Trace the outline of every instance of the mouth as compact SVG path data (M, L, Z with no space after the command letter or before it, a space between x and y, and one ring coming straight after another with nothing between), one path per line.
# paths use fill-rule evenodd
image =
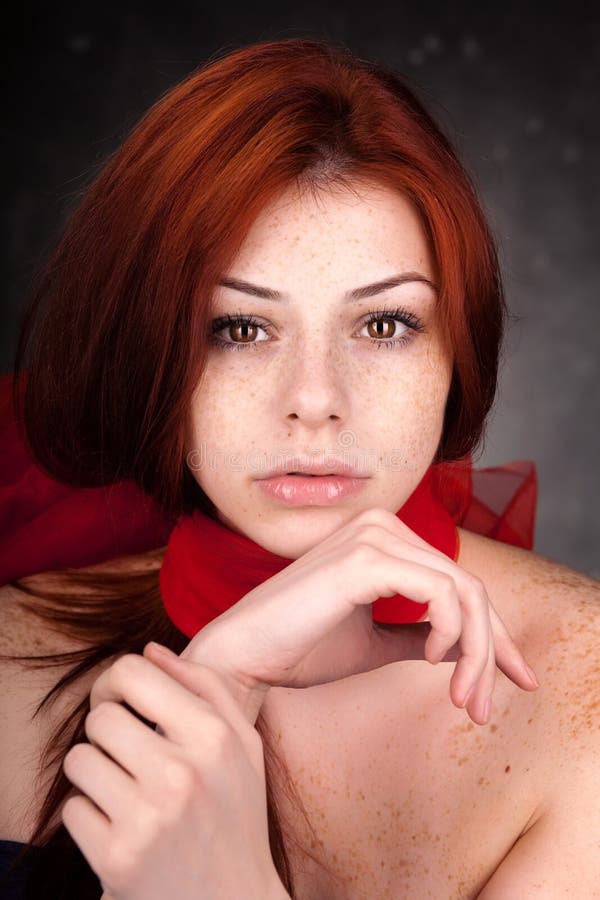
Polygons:
M333 459L326 460L308 459L289 459L288 462L300 462L300 468L287 471L284 466L279 466L260 474L260 479L266 479L274 477L292 477L317 478L328 477L365 478L369 477L369 473L364 470L358 461L339 460Z
M343 475L338 473L332 472L321 473L317 474L297 471L298 472L292 472L284 473L288 476L293 476L312 477L310 478L319 477L327 477L332 476L343 477Z
M298 471L277 473L257 482L261 489L274 500L290 506L328 506L353 497L365 487L369 477L358 477L347 471L343 473L329 472L322 474L309 473Z

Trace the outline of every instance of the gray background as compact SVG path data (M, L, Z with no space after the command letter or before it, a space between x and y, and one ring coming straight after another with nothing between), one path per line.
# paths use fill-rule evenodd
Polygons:
M274 3L218 7L190 2L119 4L107 0L101 5L20 6L11 50L6 51L3 113L5 122L2 325L0 343L2 372L11 368L20 313L35 269L51 236L72 210L90 179L143 113L163 93L215 51L259 39L314 35L340 40L360 55L388 64L407 75L449 133L476 182L499 242L509 306L514 316L505 345L502 384L478 466L493 465L513 459L532 459L537 463L540 491L535 550L599 577L599 439L599 288L600 16L597 3L539 4L538 11L504 3L496 8L482 4L402 3L330 4L327 12L311 1L292 11Z

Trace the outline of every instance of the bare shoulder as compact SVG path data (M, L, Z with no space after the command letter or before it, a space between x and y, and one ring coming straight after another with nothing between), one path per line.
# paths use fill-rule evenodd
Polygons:
M536 672L541 685L535 696L535 713L538 729L544 733L546 746L555 754L554 761L561 771L579 767L583 760L600 760L600 665L598 654L600 639L600 582L592 577L556 560L461 530L461 553L458 563L481 578L496 609ZM593 766L597 779L600 775L597 762ZM554 783L560 780L555 774Z
M520 631L531 628L555 634L560 642L560 633L567 625L576 627L582 637L589 628L597 640L600 614L600 581L561 562L534 552L493 540L459 528L461 544L458 564L477 575L484 582L490 598L502 616L521 624Z

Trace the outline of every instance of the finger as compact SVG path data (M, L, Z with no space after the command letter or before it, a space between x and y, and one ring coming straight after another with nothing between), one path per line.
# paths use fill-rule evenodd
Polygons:
M237 682L232 677L213 668L178 656L167 648L152 641L144 649L144 656L150 660L194 693L201 692L203 697L229 724L236 732L242 741L247 751L255 751L257 733L250 723L245 710L238 700L239 695ZM269 687L265 685L265 690Z
M424 647L424 658L432 664L436 664L443 660L449 648L456 644L462 632L463 620L457 588L454 582L446 576L438 574L437 579L439 586L428 602L430 611L429 625L430 629Z
M480 678L487 664L489 655L490 624L487 598L483 592L470 585L459 593L457 587L450 576L444 576L448 579L446 592L436 595L429 604L429 612L432 631L425 646L429 652L426 658L435 663L443 658L456 641L460 638L460 657L453 675L454 690L462 705L467 694ZM461 622L456 623L456 619L451 620L454 630L444 625L448 604L456 601L457 596L460 607Z
M447 555L423 539L420 535L409 527L397 514L378 508L373 508L360 513L349 525L359 526L363 530L365 525L372 524L388 531L392 536L396 537L418 549L422 549L442 559L448 560Z
M61 811L62 820L67 830L92 868L97 874L102 864L102 849L107 846L111 837L111 825L106 816L98 810L89 798L79 795L68 798Z
M452 678L452 694L458 705L462 707L466 696L481 677L489 663L490 651L490 626L487 601L482 593L471 586L460 595L454 579L449 575L412 562L403 561L397 564L404 586L402 590L413 599L429 602L431 630L425 644L425 657L431 662L440 662L460 638L460 656Z
M373 621L374 631L379 639L379 643L383 644L383 650L380 654L383 661L380 665L400 659L398 645L401 644L402 660L425 660L425 645L432 630L429 621L423 622L399 624ZM457 641L446 653L440 662L457 662L460 657L460 649Z
M94 707L85 719L85 731L89 740L101 749L142 785L152 786L160 780L160 766L158 762L165 753L165 739L138 719L121 704L110 701L104 701Z
M539 687L539 683L533 670L527 663L522 653L513 641L493 605L490 602L490 619L496 652L496 664L505 675L525 690L535 690Z
M125 654L101 674L92 687L90 702L92 709L102 702L125 703L148 720L158 725L167 738L181 745L189 743L191 729L200 735L208 730L217 717L216 711L197 694L193 693L149 660L138 654Z
M379 547L386 552L395 554L400 553L403 557L421 563L451 576L455 581L460 595L473 589L474 584L484 591L487 603L490 608L489 614L492 624L492 631L496 648L496 658L498 666L504 674L521 687L528 690L534 690L539 686L532 670L520 650L512 639L497 613L493 608L482 581L471 573L457 565L444 554L429 545L417 535L411 532L409 548L404 541L395 546L393 532L411 531L400 521L400 529L392 523L388 533L382 527L377 539ZM430 611L428 617L431 622Z
M491 700L494 690L496 675L496 664L493 639L490 625L488 639L488 654L485 666L480 677L474 685L467 698L456 704L466 708L472 720L477 724L483 725L489 721L489 716L486 710L486 705L489 699L491 708ZM454 683L451 679L450 692L451 697L455 703ZM456 698L459 699L458 692Z
M65 756L63 762L63 769L68 779L84 794L112 821L117 821L130 813L132 805L136 800L135 782L119 765L109 758L98 748L86 743L81 743L73 746Z

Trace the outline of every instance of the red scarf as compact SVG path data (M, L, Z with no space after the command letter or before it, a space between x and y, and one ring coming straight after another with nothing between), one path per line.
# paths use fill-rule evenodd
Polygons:
M470 456L461 461L430 466L420 483L396 515L423 539L456 562L459 550L458 524L520 546L532 548L536 490L535 469L530 463L511 463L497 469L473 471ZM196 510L193 515L181 517L170 537L160 573L161 594L169 617L184 634L191 637L202 627L229 608L251 590L290 564L291 560L277 555ZM391 597L379 598L371 606L374 621L399 624L416 622L426 617L427 607L398 594ZM483 472L493 472L493 485L488 477L488 506L473 497L473 479ZM497 503L512 487L511 504L505 504L504 516L494 512L494 499Z
M224 612L250 591L289 565L293 561L265 549L249 538L235 532L196 509L192 516L182 516L171 534L160 573L161 594L169 617L182 632L191 637L206 624ZM430 467L413 493L396 515L428 542L455 561L458 555L458 533L453 518L441 503L433 489L434 467ZM426 606L399 595L377 599L372 606L373 617L376 621L392 623L416 622L426 616Z
M76 489L49 479L35 464L23 442L13 415L10 393L11 376L0 376L0 431L3 457L0 480L0 584L25 576L68 567L83 567L168 544L159 578L166 610L177 627L190 637L252 589L292 562L267 550L196 510L192 516L181 516L177 522L167 517L157 504L131 482L122 482L106 488ZM397 515L426 541L455 561L459 554L457 526L530 550L533 546L537 485L535 465L527 460L476 470L469 456L457 462L432 466ZM376 600L372 607L374 620L391 623L415 622L425 617L427 607L398 595Z

